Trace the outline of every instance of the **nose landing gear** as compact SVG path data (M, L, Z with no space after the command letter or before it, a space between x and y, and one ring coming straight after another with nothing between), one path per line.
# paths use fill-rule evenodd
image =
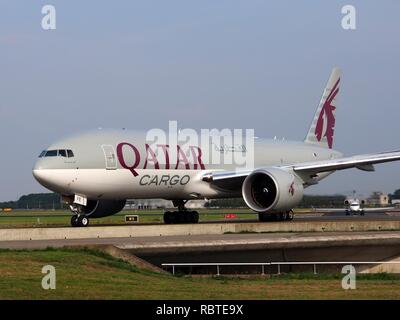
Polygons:
M76 214L71 217L71 223L72 227L85 227L89 225L89 218L83 215L78 215Z
M89 225L89 219L86 215L82 214L79 206L74 205L70 205L70 208L74 215L71 218L71 226L74 227L85 227Z

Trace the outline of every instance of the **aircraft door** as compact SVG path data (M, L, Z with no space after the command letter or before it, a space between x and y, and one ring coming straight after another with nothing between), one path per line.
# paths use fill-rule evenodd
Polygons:
M113 170L117 169L117 164L115 151L113 146L111 145L102 145L103 153L104 151L106 169L109 170Z

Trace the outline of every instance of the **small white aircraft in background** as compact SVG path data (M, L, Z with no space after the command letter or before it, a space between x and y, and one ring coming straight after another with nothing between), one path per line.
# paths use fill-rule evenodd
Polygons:
M380 213L384 213L395 208L392 206L382 206L376 207L374 206L368 207L368 201L356 196L354 191L353 196L349 196L343 201L344 207L338 208L340 207L332 208L314 208L314 211L319 212L328 213L326 214L333 213L344 213L345 211L346 216L355 215L364 216L368 212L376 214Z
M305 139L297 142L257 139L252 150L232 145L214 145L217 149L224 153L231 152L254 153L254 169L239 170L231 164L223 163L209 165L203 161L201 148L197 145L161 144L151 147L145 134L126 130L101 130L80 135L56 142L41 153L33 169L33 175L40 184L53 191L60 194L69 205L74 215L71 220L72 226L87 226L90 218L99 218L115 214L123 209L127 199L141 198L171 200L178 210L164 213L164 223L196 223L199 219L198 212L188 210L184 204L191 199L209 199L243 197L248 207L258 213L260 221L268 221L272 216L276 220L293 220L293 209L301 202L305 188L315 184L337 170L356 168L366 171L374 171L374 164L400 160L400 151L385 152L344 157L342 153L332 149L334 136L336 101L340 85L340 71L336 67L331 74ZM179 157L172 158L171 151ZM274 113L270 109L269 118ZM139 114L137 121L142 121Z
M354 214L358 214L362 216L365 215L364 207L365 203L365 200L362 200L354 198L349 198L345 200L344 201L346 215Z

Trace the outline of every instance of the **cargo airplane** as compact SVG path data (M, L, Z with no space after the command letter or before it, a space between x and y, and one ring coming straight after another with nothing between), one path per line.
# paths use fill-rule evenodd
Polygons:
M158 198L170 200L178 210L164 212L164 223L197 223L199 219L199 212L188 210L185 206L186 202L192 199L208 199L242 197L247 205L258 214L260 221L293 219L293 210L302 200L304 188L315 184L335 171L354 168L366 171L374 171L374 164L400 160L400 151L385 152L344 157L341 153L333 149L336 108L341 79L339 69L334 68L324 90L310 127L304 141L296 142L258 139L254 140L254 169L236 170L232 165L224 164L207 166L202 158L202 149L197 146L189 146L185 151L177 144L177 161L173 163L169 157L170 148L168 144L155 145L158 150L148 144L144 133L125 130L99 130L64 139L51 145L41 153L33 169L33 174L37 181L45 187L61 195L70 206L73 215L71 219L72 226L87 226L90 218L98 218L115 214L123 209L127 199L144 198ZM221 150L234 149L224 146L220 146Z

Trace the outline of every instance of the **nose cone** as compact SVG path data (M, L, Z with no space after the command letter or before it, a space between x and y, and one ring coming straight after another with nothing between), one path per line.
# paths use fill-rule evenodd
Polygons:
M68 181L71 181L71 177L60 168L60 164L56 158L52 159L43 158L39 158L35 164L33 168L32 173L34 177L41 185L50 190L57 193L64 193L69 192Z
M45 165L43 159L44 158L39 158L34 165L32 171L33 175L37 181L38 180L40 182L38 179L42 178L41 177L41 172L44 168L45 170Z
M35 179L41 184L43 184L44 180L45 180L44 177L45 179L43 172L43 170L33 168L32 173Z
M46 171L41 163L43 161L39 160L35 163L35 164L32 170L32 173L34 177L38 182L44 186L46 186L46 180L47 180L45 172Z
M49 189L52 189L52 184L51 173L46 167L43 159L38 159L33 168L32 173L34 177L40 184Z
M32 170L33 170L33 172L37 170L43 169L45 168L43 158L39 158L35 163Z

